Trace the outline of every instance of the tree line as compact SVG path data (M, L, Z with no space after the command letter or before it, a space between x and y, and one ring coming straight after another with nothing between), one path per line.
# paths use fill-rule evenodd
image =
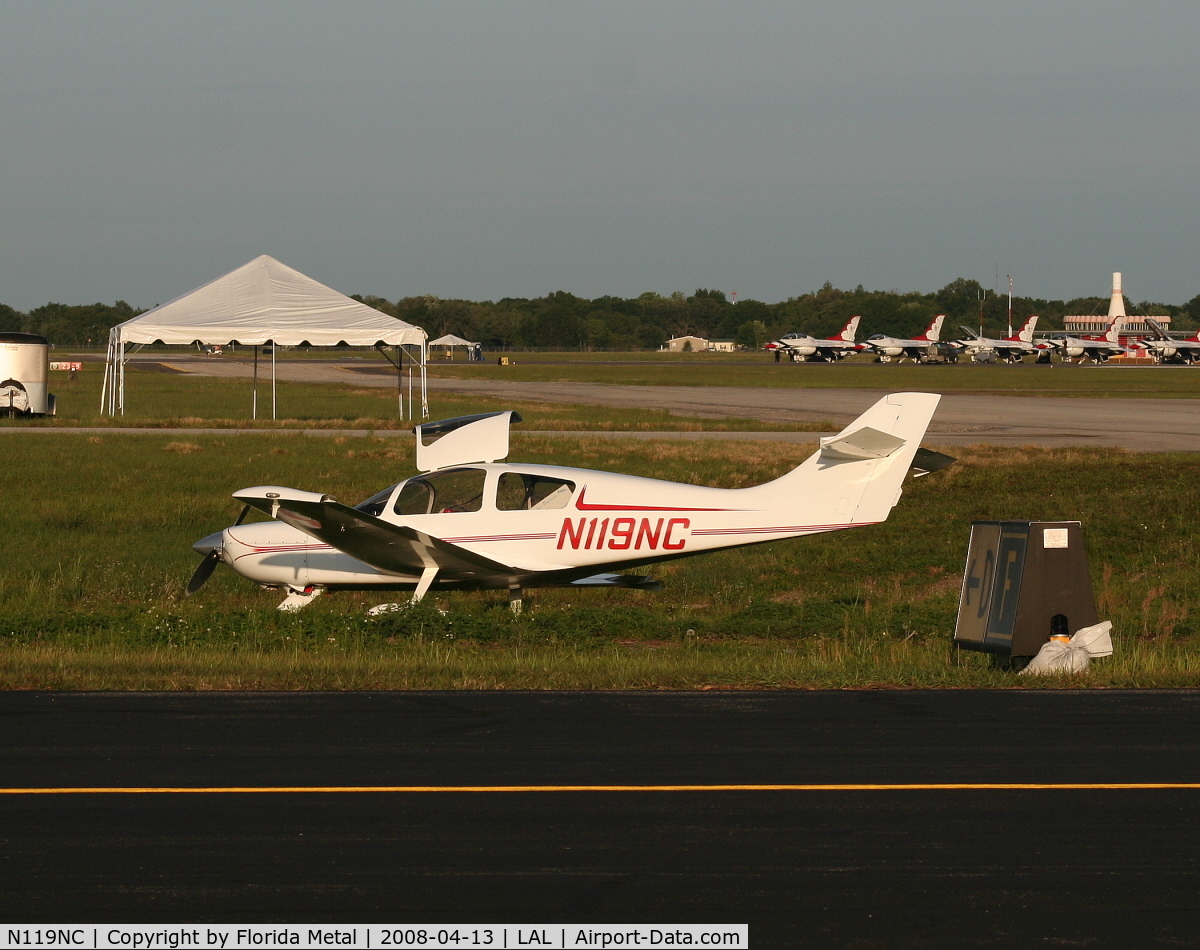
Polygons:
M860 335L880 333L906 338L922 331L937 313L947 315L945 337L957 336L959 324L982 329L986 335L1004 334L1009 318L1009 298L981 286L977 281L959 278L932 294L839 289L827 281L819 290L770 304L751 299L732 302L722 290L698 288L692 295L645 293L631 299L612 296L587 299L560 290L538 298L505 298L494 302L445 299L430 295L401 298L393 302L383 297L352 295L358 301L426 330L431 339L450 333L482 343L486 349L525 348L604 350L656 349L673 337L693 335L710 339L731 339L752 349L792 331L826 337L838 331L851 316L862 315ZM52 302L24 313L0 303L0 330L41 334L58 346L96 346L105 343L110 328L141 313L123 300L112 304L66 305ZM1013 297L1011 310L1014 327L1036 312L1041 317L1038 331L1061 329L1066 314L1107 314L1108 296L1076 298L1068 301ZM1184 305L1125 301L1130 315L1170 315L1173 330L1200 327L1200 294Z

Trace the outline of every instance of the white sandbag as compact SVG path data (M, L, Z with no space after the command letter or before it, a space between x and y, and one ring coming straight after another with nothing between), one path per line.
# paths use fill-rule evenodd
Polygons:
M1104 622L1078 630L1068 641L1057 637L1043 645L1037 654L1020 674L1043 675L1054 673L1075 673L1084 671L1089 668L1091 657L1112 656L1111 621Z

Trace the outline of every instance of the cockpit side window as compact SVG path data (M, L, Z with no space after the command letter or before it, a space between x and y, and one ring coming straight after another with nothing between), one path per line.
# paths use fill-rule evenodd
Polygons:
M388 501L397 486L393 485L355 506L355 509L372 516L377 517L382 514Z
M486 473L479 469L450 469L411 479L405 483L398 496L393 509L396 514L407 515L434 513L471 512L481 510Z
M575 484L569 481L540 475L512 472L502 472L498 483L496 503L497 510L542 510L561 509L568 505L575 489Z

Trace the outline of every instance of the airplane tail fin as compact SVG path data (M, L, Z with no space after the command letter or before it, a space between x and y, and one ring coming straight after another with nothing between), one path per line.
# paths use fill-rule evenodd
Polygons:
M1104 338L1107 342L1115 344L1119 342L1119 337L1120 333L1125 327L1126 320L1122 317L1117 317L1113 320L1109 329L1105 334Z
M1034 335L1034 331L1039 318L1036 314L1029 317L1024 325L1013 337L1009 338L1012 341L1018 341L1028 343L1032 343Z
M939 342L942 325L945 319L945 315L938 315L933 320L925 332L914 339L932 342Z
M754 503L777 507L783 517L795 510L812 526L828 529L883 522L900 497L901 486L941 397L937 394L913 392L886 395L834 437L821 439L821 448L793 471L765 485L743 490Z
M849 320L839 334L833 339L839 339L845 342L854 342L856 335L858 326L861 320L861 316L855 315Z

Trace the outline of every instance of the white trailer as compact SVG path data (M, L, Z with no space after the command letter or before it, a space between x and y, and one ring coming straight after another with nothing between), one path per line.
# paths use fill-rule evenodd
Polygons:
M49 342L43 337L33 334L10 332L0 333L0 415L43 416L56 414L56 397L48 392L49 357Z

